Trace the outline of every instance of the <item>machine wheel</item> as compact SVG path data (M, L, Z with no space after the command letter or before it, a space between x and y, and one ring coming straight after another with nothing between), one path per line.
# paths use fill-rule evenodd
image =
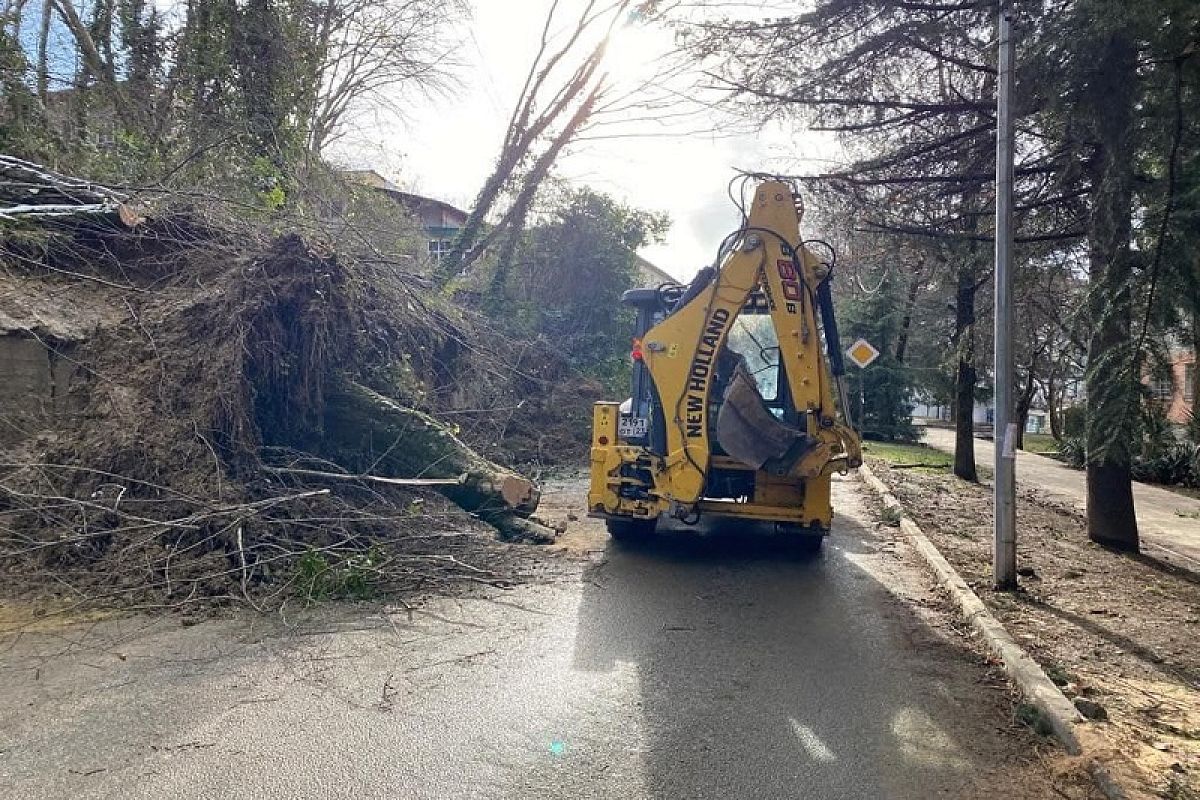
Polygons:
M812 527L788 523L775 523L775 534L787 537L789 547L798 554L815 555L821 551L828 532L815 523Z
M606 527L608 532L613 539L620 542L632 542L641 540L653 534L657 525L657 518L652 519L609 517L606 521Z

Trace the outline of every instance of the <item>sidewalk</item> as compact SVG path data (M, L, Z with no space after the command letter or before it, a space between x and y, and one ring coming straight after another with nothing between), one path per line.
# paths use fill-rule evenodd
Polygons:
M1200 574L1200 501L1160 488L1135 482L1133 486L1134 499L1143 553ZM1083 471L1073 469L1054 459L1022 451L1017 451L1016 477L1019 488L1034 490L1068 501L1081 511L1085 510L1085 475ZM955 439L954 430L928 428L923 439L930 447L953 453ZM975 438L975 462L990 469L994 459L993 442Z

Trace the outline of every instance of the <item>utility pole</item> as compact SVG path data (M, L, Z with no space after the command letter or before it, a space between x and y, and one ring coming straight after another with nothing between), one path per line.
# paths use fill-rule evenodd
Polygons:
M1012 113L1014 45L1012 34L1012 0L1001 0L999 12L998 31L997 133L994 307L994 373L995 377L994 448L994 584L997 589L1006 590L1016 588L1015 471L1016 425L1012 422L1013 416L1012 286L1014 127Z

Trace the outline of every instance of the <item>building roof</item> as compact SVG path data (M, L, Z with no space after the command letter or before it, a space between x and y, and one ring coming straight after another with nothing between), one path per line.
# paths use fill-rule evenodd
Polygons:
M383 189L389 194L393 196L398 200L415 211L419 211L430 208L456 216L460 217L464 220L469 216L468 212L458 208L447 202L412 193L389 189Z
M640 255L635 254L639 278L648 285L658 286L664 283L679 283L679 281L651 262Z
M433 198L405 191L398 185L371 169L360 169L356 170L342 170L341 174L353 181L385 192L416 212L426 208L432 208L465 218L469 216L467 212L447 202Z

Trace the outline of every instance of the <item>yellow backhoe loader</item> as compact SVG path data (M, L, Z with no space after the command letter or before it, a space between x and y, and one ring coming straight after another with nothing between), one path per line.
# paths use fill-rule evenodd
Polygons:
M861 466L861 439L848 415L841 354L830 288L835 259L832 248L821 241L801 239L799 227L804 212L796 186L786 179L746 174L741 183L758 182L748 210L742 203L742 225L722 242L714 267L704 268L688 286L673 284L627 291L622 300L636 310L631 397L623 403L601 402L594 404L588 514L604 518L614 539L631 539L650 534L663 515L693 524L708 516L773 523L778 531L795 535L800 547L818 549L831 526L830 475Z

